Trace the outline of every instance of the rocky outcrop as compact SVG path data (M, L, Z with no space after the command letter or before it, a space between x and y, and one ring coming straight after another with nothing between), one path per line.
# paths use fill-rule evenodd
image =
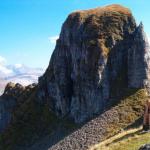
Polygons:
M21 104L25 103L24 102L30 94L32 90L36 85L34 84L30 85L25 87L19 84L20 83L15 84L10 82L10 83L7 84L3 95L0 98L0 132L4 131L5 127L6 129L12 120L13 118L13 113L16 107L17 109Z
M11 114L13 109L16 105L16 100L14 96L14 94L18 94L15 96L18 96L19 95L22 90L23 92L22 86L18 84L15 86L16 85L12 83L8 83L5 89L4 95L0 97L0 132L4 130L8 125L10 123L12 114Z
M50 108L59 116L68 116L78 122L82 122L94 116L94 115L102 113L106 108L109 103L121 93L123 88L142 88L147 85L149 85L149 69L150 65L149 61L150 55L150 49L141 23L138 27L136 24L134 18L129 10L119 5L111 5L109 6L83 11L78 11L71 14L69 16L63 25L61 33L51 58L50 63L44 75L39 80L39 87L38 92L39 102L44 103L48 103Z
M128 51L128 81L129 87L134 87L138 88L140 87L147 86L149 85L150 73L150 46L147 38L143 28L143 24L141 23L136 29L134 33L133 34L134 40L133 38L133 43Z
M139 150L150 150L150 144L146 144L142 146L141 146Z

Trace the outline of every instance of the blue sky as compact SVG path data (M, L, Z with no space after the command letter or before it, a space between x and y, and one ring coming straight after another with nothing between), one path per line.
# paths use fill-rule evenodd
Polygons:
M150 0L91 0L0 0L0 56L6 59L8 64L16 64L21 63L33 67L47 67L50 59L51 54L55 46L54 38L59 35L61 28L62 24L65 20L69 13L76 10L93 8L96 7L110 4L115 3L121 4L131 9L138 23L142 21L145 27L146 32L150 37Z

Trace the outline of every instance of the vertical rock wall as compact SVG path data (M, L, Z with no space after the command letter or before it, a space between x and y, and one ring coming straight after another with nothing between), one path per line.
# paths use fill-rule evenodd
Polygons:
M96 114L100 113L104 110L106 105L110 100L116 87L117 86L127 88L140 88L144 87L144 84L150 82L148 81L149 63L149 47L142 26L137 27L134 19L131 13L128 9L118 5L113 5L100 8L98 8L86 11L80 11L70 14L69 16L63 25L60 37L57 42L56 47L51 58L50 63L44 76L39 79L39 90L38 94L40 102L47 102L52 110L60 116L70 116L77 122L82 122Z

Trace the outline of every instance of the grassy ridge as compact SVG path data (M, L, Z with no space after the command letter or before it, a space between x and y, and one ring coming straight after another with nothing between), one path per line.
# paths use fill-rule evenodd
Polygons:
M138 150L143 144L150 143L150 133L145 133L141 132L142 128L141 127L139 128L132 129L125 131L124 131L105 141L99 144L94 146L94 147L90 149L92 150Z
M113 109L114 110L118 113L118 122L112 122L107 129L107 134L105 139L109 138L109 137L113 136L121 130L132 124L137 120L143 115L144 105L147 98L147 94L145 90L143 89L126 89L128 90L124 91L124 95L120 101Z
M133 124L137 126L136 120L138 120L143 114L144 105L147 98L147 95L145 90L143 89L135 90L137 89L128 89L125 94L121 101L113 108L112 109L116 111L118 114L118 122L112 122L107 129L107 133L103 142L97 145L90 148L90 150L134 150L142 144L148 141L146 140L149 136L149 134L148 134L143 137L144 139L144 140L140 142L140 140L136 142L136 140L132 140L131 145L126 149L125 149L128 141L128 137L126 140L126 142L123 146L122 142L120 145L118 140L115 144L109 144L105 141L106 140L110 141L114 135L118 135L119 132L125 128L132 125ZM102 144L102 143L106 143L105 142L108 144ZM136 145L133 144L135 143ZM131 149L128 149L129 148Z

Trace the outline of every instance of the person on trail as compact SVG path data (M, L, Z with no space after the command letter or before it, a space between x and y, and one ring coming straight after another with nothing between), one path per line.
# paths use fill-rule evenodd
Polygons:
M144 113L143 126L143 130L146 131L150 130L150 99L148 99L145 105Z

